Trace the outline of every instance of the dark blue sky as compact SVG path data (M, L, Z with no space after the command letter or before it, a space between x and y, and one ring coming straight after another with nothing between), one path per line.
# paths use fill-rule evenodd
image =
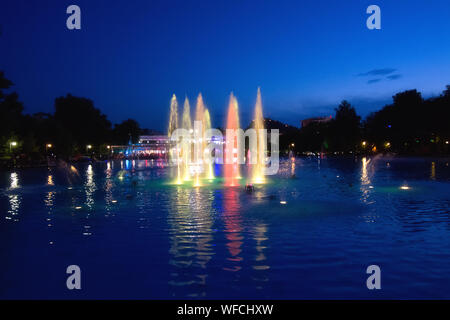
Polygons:
M69 93L90 98L115 123L128 118L135 118L145 127L166 131L170 98L174 92L182 102L186 94L193 101L200 90L212 114L214 126L220 126L230 91L237 96L244 121L248 121L252 112L257 87L261 85L265 115L298 126L303 117L333 114L333 110L344 97L353 103L360 114L365 115L389 102L393 94L401 90L416 88L426 96L439 94L450 81L450 0L330 1L274 1L224 0L144 1L16 0L2 2L0 12L0 67L14 83L27 112L53 112L54 98ZM74 3L81 7L82 29L77 32L66 29L66 7ZM380 5L382 14L382 29L370 31L366 27L366 8L371 4Z

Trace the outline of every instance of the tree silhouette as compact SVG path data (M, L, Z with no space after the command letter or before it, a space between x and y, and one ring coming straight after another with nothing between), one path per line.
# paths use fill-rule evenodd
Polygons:
M99 109L95 108L93 102L89 99L74 96L67 94L66 96L55 99L55 112L54 116L57 123L57 129L60 133L58 136L58 145L65 146L65 152L72 150L79 153L85 152L87 145L97 146L106 142L110 139L111 123L107 118Z
M138 123L138 122L132 119L128 119L119 124L116 124L113 130L113 140L115 144L119 144L123 145L128 144L131 137L132 144L138 142L138 138L143 132Z

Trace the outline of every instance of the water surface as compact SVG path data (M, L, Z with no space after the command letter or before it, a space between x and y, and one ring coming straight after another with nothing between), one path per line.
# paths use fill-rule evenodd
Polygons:
M257 186L254 193L246 194L241 187L223 187L220 177L198 188L187 185L178 186L171 183L171 169L156 161L118 161L76 165L75 169L65 168L34 168L0 173L0 298L102 298L163 299L202 298L333 299L450 298L450 171L448 159L417 158L399 159L378 156L366 159L356 158L325 159L307 158L282 160L279 175L270 177L267 184ZM73 264L80 266L82 273L82 289L70 291L66 288L66 267ZM373 264L380 265L382 274L381 290L371 291L366 288L366 267Z

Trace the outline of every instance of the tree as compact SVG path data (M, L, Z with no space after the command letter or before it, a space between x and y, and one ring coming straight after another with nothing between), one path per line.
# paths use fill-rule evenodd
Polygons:
M116 124L113 130L113 139L114 143L123 145L128 144L131 137L132 143L136 143L139 137L143 131L140 127L137 121L132 119L128 119L119 124Z
M12 138L20 133L22 128L23 113L23 105L18 99L18 94L14 92L7 94L2 90L9 89L13 84L12 82L4 77L4 73L0 71L0 143L3 149L2 152L9 152L9 143Z
M109 140L111 132L111 124L106 115L102 114L100 110L94 107L92 100L86 98L76 97L68 94L64 97L55 98L55 112L54 116L57 124L58 135L59 141L56 143L60 146L65 146L65 153L71 150L81 153L86 151L86 145L93 145L95 147Z
M336 114L330 125L329 137L331 150L338 151L350 151L355 149L359 142L361 137L361 117L357 115L356 110L348 101L344 100L335 110Z

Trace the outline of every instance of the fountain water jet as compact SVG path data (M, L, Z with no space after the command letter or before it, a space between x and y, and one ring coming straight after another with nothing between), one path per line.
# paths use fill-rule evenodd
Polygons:
M206 145L204 137L205 129L205 125L204 118L205 108L203 100L201 93L197 97L195 117L195 121L200 122L200 128L194 126L194 138L198 140L194 141L195 145L194 148L196 163L195 177L195 181L194 186L201 186L200 175L204 170L203 165L204 167L203 154Z
M172 97L171 99L170 108L169 127L168 134L169 138L170 138L174 130L178 129L178 104L175 93ZM171 161L176 161L177 165L177 178L176 182L177 184L181 184L182 183L181 176L181 170L180 155L180 151L177 146L176 148L171 148L169 154Z
M185 140L182 144L182 150L183 168L184 172L183 173L183 181L187 181L191 180L190 169L189 164L191 160L191 141ZM190 106L188 98L186 96L183 107L182 121L182 125L181 127L189 131L192 131L192 126L190 112Z
M232 163L227 163L228 161L225 162L224 166L224 170L225 186L235 186L239 185L238 180L240 178L240 174L239 167L237 161L237 154L235 157L235 153L237 153L238 145L238 139L236 134L233 138L228 136L226 138L225 157L228 158L231 153ZM227 118L226 130L235 130L239 129L238 103L232 92L231 92L228 109ZM228 131L226 134L228 135Z
M262 109L262 105L261 92L259 87L257 93L257 97L255 106L255 110L254 129L256 130L257 140L257 155L249 155L256 158L256 164L252 164L252 183L264 183L265 181L264 173L265 161L265 153L266 145L265 136L263 132L264 126L264 121Z
M171 136L173 131L178 128L178 104L175 93L172 95L170 106L170 112L169 125L168 134L169 138Z
M209 161L211 157L211 151L213 151L206 148L204 150L205 176L210 180L214 179L213 166L213 165L212 161ZM204 116L204 128L205 130L203 134L203 140L206 145L206 135L205 135L207 130L211 129L211 123L210 114L208 109L205 109ZM208 154L208 157L206 157L206 154Z

